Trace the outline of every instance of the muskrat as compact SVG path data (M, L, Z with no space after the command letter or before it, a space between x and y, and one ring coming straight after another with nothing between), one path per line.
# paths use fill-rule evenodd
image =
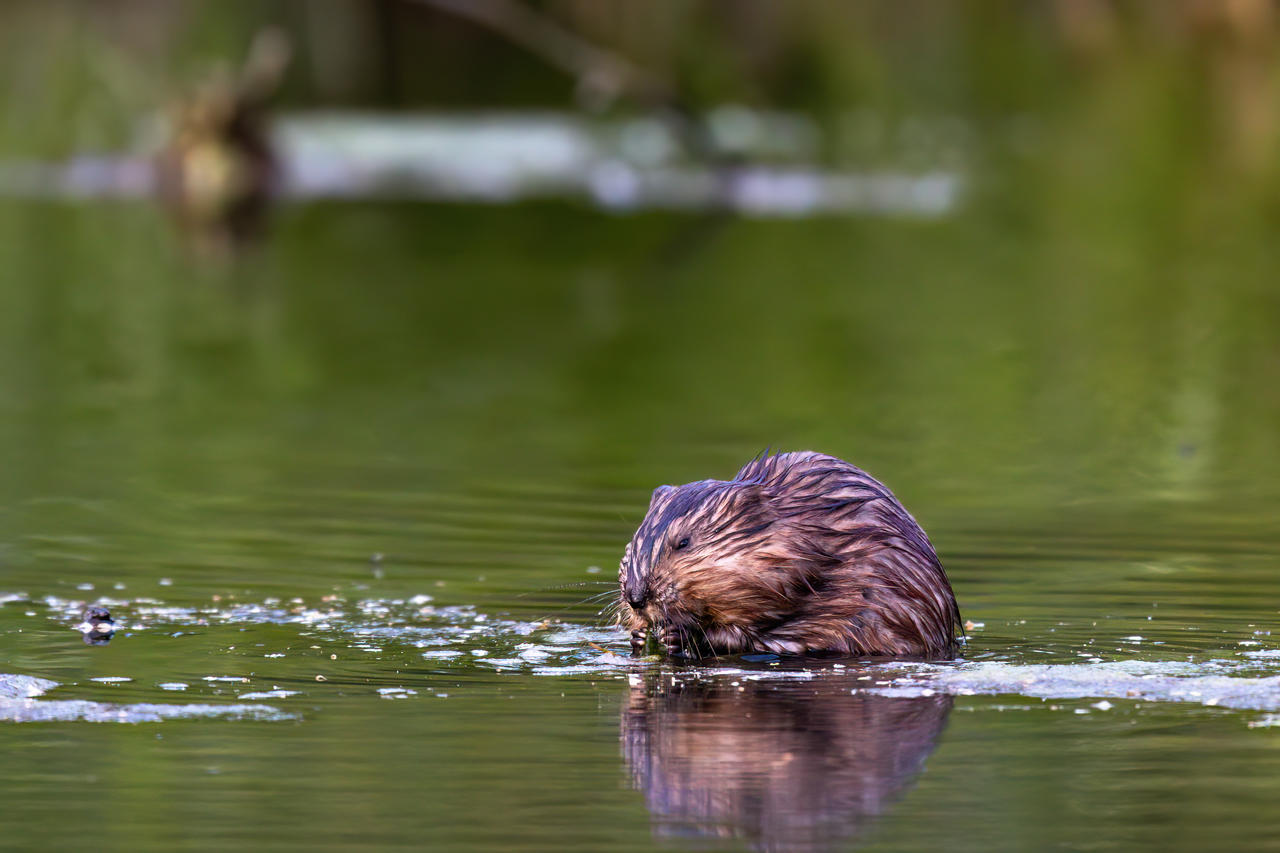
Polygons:
M651 629L667 654L689 657L756 652L786 654L833 653L857 656L953 657L957 650L961 616L948 578L927 535L887 487L862 470L838 458L813 452L791 452L757 457L742 468L731 481L710 480L655 488L646 516L625 551L620 567L620 619L631 631L632 649L638 653L645 647Z

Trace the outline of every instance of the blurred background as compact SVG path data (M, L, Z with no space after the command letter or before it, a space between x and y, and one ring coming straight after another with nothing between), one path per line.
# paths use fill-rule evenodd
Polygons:
M1277 187L1277 8L1270 2L777 3L340 1L184 2L8 2L0 12L0 301L0 405L10 481L24 491L53 476L120 487L120 476L223 478L234 492L343 453L356 465L397 458L441 473L572 490L593 477L613 486L727 473L762 446L816 446L853 458L889 480L919 481L932 510L1102 499L1245 500L1276 482L1280 301L1273 281Z
M192 608L231 593L256 601L344 594L405 598L427 590L442 603L537 617L607 588L653 485L730 475L763 447L824 449L887 481L932 535L974 631L975 653L1056 662L1121 653L1115 637L1158 638L1153 656L1208 660L1274 624L1280 473L1280 6L1268 0L1029 0L1020 3L619 0L6 0L0 21L0 592L52 597L56 620L113 586ZM1273 786L1250 768L1259 755L1238 721L1195 723L1170 712L1115 754L1077 719L1069 782L1047 772L1063 755L1035 714L998 729L991 716L958 715L918 798L885 834L891 844L1028 849L1047 834L1072 847L1103 841L1192 849L1226 842L1215 817L1230 813L1240 847L1275 839ZM636 798L610 793L612 813L582 808L617 780L617 695L571 681L570 699L594 728L587 742L519 734L521 719L560 730L564 684L531 680L505 740L493 741L494 704L395 723L439 773L433 821L474 810L493 782L551 838L647 848L644 811ZM406 761L381 717L360 739L316 728L300 743L253 729L193 731L194 763L232 743L256 773L332 750L396 815L351 817L343 790L297 791L318 831L341 814L368 839L399 843L417 831L415 790L392 790L377 761ZM230 654L242 637L209 634L197 651L115 641L108 651L57 647L23 620L24 598L4 609L15 647L5 667L64 680L125 670L147 684L173 675L174 660ZM34 750L5 797L53 827L66 802ZM271 824L195 782L221 808L203 829ZM1131 785L1162 764L1205 768L1185 788ZM109 737L78 732L54 758L70 774ZM560 799L542 801L511 777L513 748ZM449 723L467 746L452 756L430 753L431 726ZM545 765L567 749L595 760L595 777ZM374 712L353 701L312 715L362 725ZM389 650L381 667L422 675L420 655ZM188 817L153 827L156 849L170 849ZM85 802L67 834L95 826L102 816ZM499 826L450 837L511 844ZM486 691L500 679L470 670L458 678ZM150 734L108 736L133 751ZM318 763L315 785L341 782Z

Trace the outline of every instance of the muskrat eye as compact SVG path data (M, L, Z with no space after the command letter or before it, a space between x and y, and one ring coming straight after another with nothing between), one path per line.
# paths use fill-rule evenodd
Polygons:
M685 548L690 544L690 540L688 537L684 537L674 544L674 550L681 550Z

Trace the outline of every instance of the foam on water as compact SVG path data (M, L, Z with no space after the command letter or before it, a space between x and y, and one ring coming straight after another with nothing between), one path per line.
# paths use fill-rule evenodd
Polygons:
M1225 661L1191 662L1126 660L1099 663L1028 665L993 662L924 666L892 679L891 685L869 687L869 691L888 696L911 697L944 693L955 695L991 695L1012 694L1034 698L1068 700L1072 699L1119 698L1168 702L1185 702L1247 710L1280 711L1280 675L1252 677L1240 673L1248 664Z
M268 699L282 699L298 695L300 691L281 689L277 688L267 691L257 691L240 694L239 698L248 701L254 701Z
M1105 660L1079 645L1058 649L1066 659L1085 657L1081 663L1024 663L1016 651L997 660L974 660L949 663L786 661L755 656L692 664L626 656L626 637L619 629L546 620L528 621L479 612L474 605L434 606L428 596L352 599L330 594L321 601L212 602L208 607L171 606L149 598L119 605L131 631L165 630L190 626L274 624L298 626L300 636L345 640L351 648L370 653L404 654L408 650L435 668L553 677L612 675L619 678L652 667L669 668L676 679L747 681L846 678L854 691L897 697L946 695L1011 695L1046 700L1096 700L1093 710L1109 710L1111 699L1192 703L1204 706L1280 712L1280 649L1242 649L1230 659L1176 660ZM61 713L68 719L167 718L174 716L238 716L250 707L256 719L282 712L257 706L100 706L93 703L64 703L62 711L45 708L46 715ZM88 603L47 597L43 601L54 617L71 623ZM257 691L241 695L243 699L284 698L286 691ZM405 698L414 692L397 688L379 692L385 698ZM206 675L207 682L243 682L242 676ZM1147 638L1130 634L1116 640L1136 647Z
M621 630L543 620L533 621L502 618L478 611L474 605L429 606L430 596L418 595L406 598L364 598L351 600L333 594L317 604L295 599L285 604L274 598L259 602L211 602L209 607L173 606L148 598L122 603L87 602L47 596L42 601L56 620L73 621L89 605L111 606L118 621L133 632L162 631L176 636L175 628L266 624L298 626L301 636L344 640L352 649L375 654L384 652L388 645L418 649L421 658L449 666L481 666L499 670L580 672L616 669L630 659L618 657L596 661L601 644L619 645L626 639ZM241 681L240 676L206 675L204 681Z
M295 717L270 706L246 704L161 704L151 703L115 704L81 700L48 700L39 698L46 692L58 686L54 681L30 676L0 673L0 722L59 722L70 721L135 723L156 722L178 719L211 718L268 721L289 720Z

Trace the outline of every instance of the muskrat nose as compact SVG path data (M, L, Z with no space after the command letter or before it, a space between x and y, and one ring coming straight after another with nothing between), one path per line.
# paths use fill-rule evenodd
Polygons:
M633 610L640 611L644 606L648 599L648 593L647 589L639 589L641 590L628 591L626 595L626 600Z

